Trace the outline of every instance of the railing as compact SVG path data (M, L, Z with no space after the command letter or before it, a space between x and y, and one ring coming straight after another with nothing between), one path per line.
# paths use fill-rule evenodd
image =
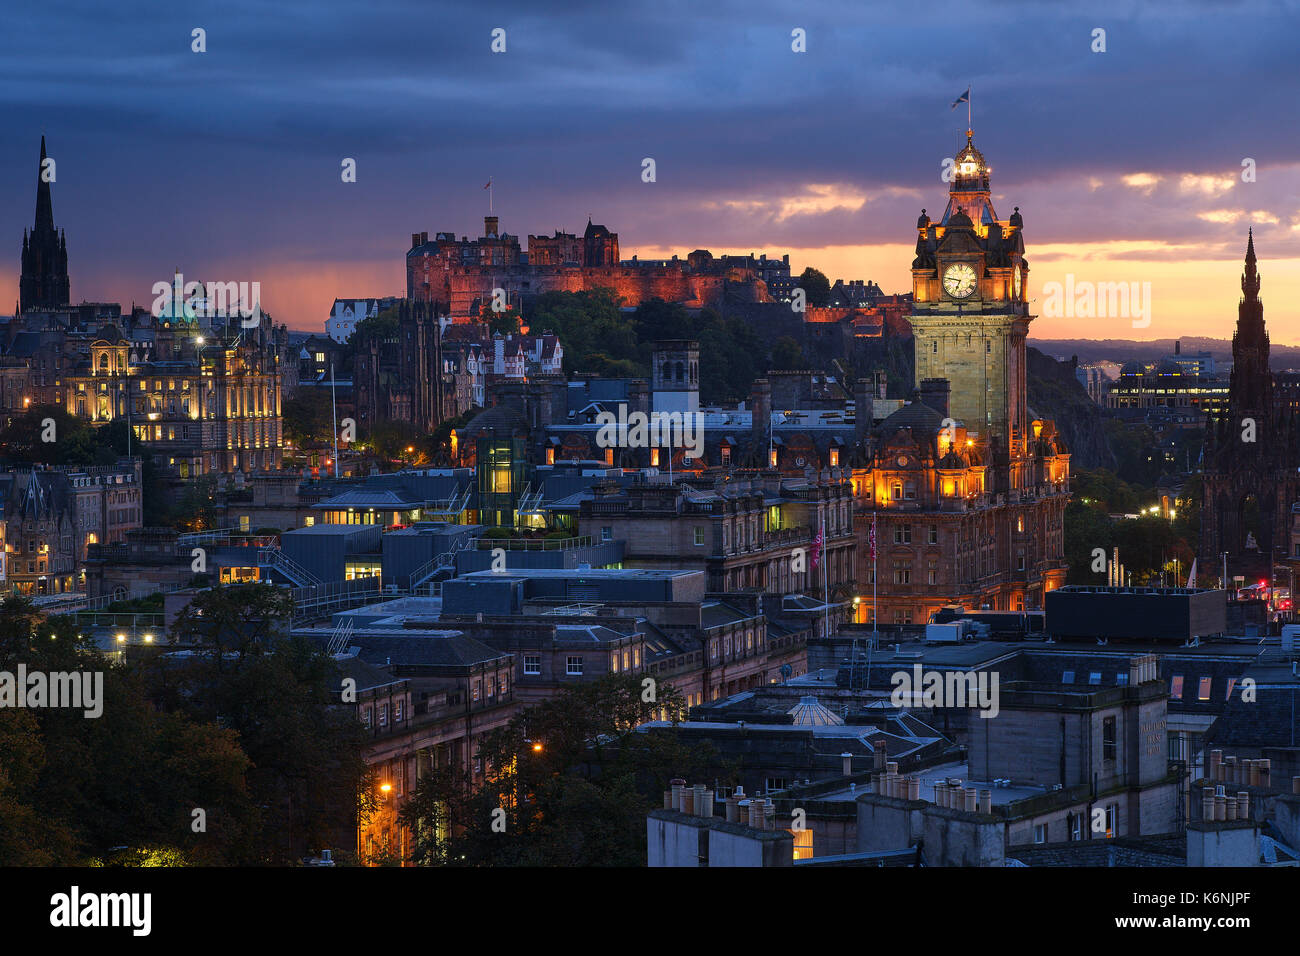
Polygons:
M77 613L99 611L111 604L123 601L129 601L151 596L157 594L167 594L187 588L188 583L137 589L120 596L111 593L77 603L81 606L69 606L50 609L47 613Z
M593 545L593 537L588 535L560 539L496 538L482 537L475 539L477 550L490 551L500 548L509 551L529 551L572 550Z
M242 547L273 548L278 545L278 535L257 535L238 533L215 532L192 536L181 536L177 538L176 553L177 557L190 558L194 547ZM189 539L182 542L181 537Z
M92 629L97 628L143 628L160 630L164 627L165 615L161 613L139 613L80 611L72 615L75 624L80 628Z
M280 572L302 586L318 585L322 583L318 577L291 559L278 548L260 548L257 557L259 567L268 567Z
M308 618L325 616L335 610L388 600L396 596L402 596L407 592L382 591L379 577L364 577L346 581L337 581L292 589L291 594L294 601L293 619L298 622Z

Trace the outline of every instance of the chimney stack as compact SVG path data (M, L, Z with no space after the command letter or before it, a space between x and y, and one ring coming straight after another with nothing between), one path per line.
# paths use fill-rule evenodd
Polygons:
M945 418L949 417L949 406L950 384L948 380L943 378L928 378L921 381L920 386L920 401L938 413Z
M499 217L493 215L485 216L485 237L498 237L498 231Z

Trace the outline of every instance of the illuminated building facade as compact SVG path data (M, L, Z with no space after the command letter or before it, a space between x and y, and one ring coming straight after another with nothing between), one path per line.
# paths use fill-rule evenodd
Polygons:
M1069 496L1069 455L1052 421L1035 418L1027 404L1025 342L1031 316L1026 295L1027 271L1019 206L1008 220L999 219L991 202L989 170L969 131L966 145L957 155L947 209L937 223L921 212L913 265L913 326L917 396L873 429L853 478L857 504L859 621L871 621L873 585L877 591L880 624L918 624L945 603L1004 610L1041 609L1045 593L1065 582L1064 513ZM874 581L869 540L874 517L877 557Z

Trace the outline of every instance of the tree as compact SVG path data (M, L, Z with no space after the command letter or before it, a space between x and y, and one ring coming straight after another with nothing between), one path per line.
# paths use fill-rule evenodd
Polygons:
M383 341L394 339L398 336L400 327L398 306L394 306L364 319L356 325L347 341L348 351L353 352L364 343L372 339Z
M203 644L223 652L213 656L217 669L222 669L225 651L233 651L241 662L249 654L263 653L274 645L276 639L286 631L294 606L293 597L287 590L259 583L228 586L219 586L200 592L175 618L171 630L173 641L182 644Z
M520 314L514 307L510 307L500 312L493 310L490 303L486 303L481 307L480 320L488 326L489 334L516 335L520 333L522 322L522 318Z
M0 669L11 671L21 661L30 672L65 673L94 678L81 708L48 707L31 710L0 709L0 864L31 863L71 865L114 846L153 847L155 858L231 864L248 857L248 841L256 811L245 790L244 775L250 765L234 731L158 709L146 699L139 672L125 665L115 665L77 634L75 621L67 617L43 617L29 602L13 598L0 605ZM206 830L195 833L193 809L206 809Z
M804 289L807 307L824 307L829 304L831 288L828 278L820 271L809 266L801 274L798 281L798 287Z
M424 777L400 815L416 835L414 853L418 862L452 865L527 865L538 866L643 865L645 857L644 819L674 776L696 772L707 764L709 749L684 745L674 733L647 733L635 729L663 709L675 723L685 711L683 698L667 685L657 685L653 700L647 700L646 677L625 673L572 687L514 717L508 725L484 736L479 749L487 773L477 785L461 768L446 768Z
M772 351L771 368L779 370L795 370L808 368L809 364L798 342L789 336L782 336L774 343Z
M299 390L295 397L282 402L282 413L285 438L301 449L331 448L334 437L334 412L331 397L327 389L305 388Z

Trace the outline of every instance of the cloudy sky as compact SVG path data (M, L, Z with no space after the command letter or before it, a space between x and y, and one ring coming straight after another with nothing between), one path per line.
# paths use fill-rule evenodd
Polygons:
M43 132L56 163L54 218L67 231L73 299L150 303L152 286L180 268L188 280L261 281L265 308L295 329L319 330L334 297L398 294L404 289L403 258L413 231L480 235L490 176L502 229L519 234L582 230L588 215L619 233L623 257L711 251L789 253L796 270L812 264L832 277L874 279L888 291L908 291L917 214L945 206L942 162L964 144L965 108L949 104L971 85L976 139L992 168L995 207L1005 219L1018 204L1024 218L1031 293L1042 305L1050 282L1150 282L1151 324L1135 329L1132 317L1036 319L1036 337L1231 336L1247 227L1254 225L1273 341L1300 343L1300 164L1296 54L1300 9L1295 3L1022 3L709 2L597 3L478 2L454 5L426 0L168 3L82 1L11 6L0 34L0 236L12 245L0 278L0 312L16 299L22 230L32 225L37 154ZM342 182L341 162L356 159L357 183ZM191 52L193 29L206 30L206 53ZM806 53L791 51L793 29L806 30ZM656 160L657 182L640 179L646 157ZM490 50L495 28L506 30L506 52ZM1105 29L1105 52L1093 52L1095 29ZM1245 159L1254 159L1255 182L1242 181Z

